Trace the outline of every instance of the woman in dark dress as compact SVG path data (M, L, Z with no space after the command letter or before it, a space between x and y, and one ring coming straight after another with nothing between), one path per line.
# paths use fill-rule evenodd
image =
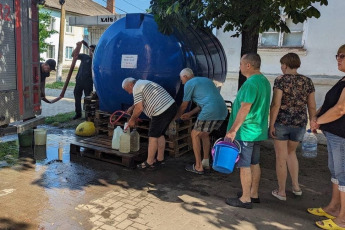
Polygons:
M325 100L321 108L317 111L317 115L312 121L311 126L313 130L319 129L322 130L327 140L328 156L328 166L331 173L332 191L332 197L330 203L326 206L322 208L309 208L308 212L315 215L329 218L325 220L316 222L317 226L323 229L345 229L345 77L343 77L328 91L325 97ZM345 44L338 49L336 57L339 71L345 72Z

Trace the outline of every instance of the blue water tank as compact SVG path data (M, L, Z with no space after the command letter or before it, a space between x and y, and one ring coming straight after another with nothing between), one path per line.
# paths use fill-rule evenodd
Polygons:
M179 74L183 68L188 67L192 69L196 76L204 76L221 83L225 81L227 70L227 63L225 53L218 39L212 34L202 30L196 30L191 28L181 31L176 31L170 36L164 35L158 31L158 27L152 15L146 14L127 14L125 17L117 21L108 28L101 37L98 44L94 55L93 64L94 82L97 93L99 97L100 106L100 110L108 112L113 112L117 110L125 110L133 104L133 96L122 89L122 82L125 78L130 77L149 80L157 83L164 87L175 99L180 105L183 95L183 88L180 81Z

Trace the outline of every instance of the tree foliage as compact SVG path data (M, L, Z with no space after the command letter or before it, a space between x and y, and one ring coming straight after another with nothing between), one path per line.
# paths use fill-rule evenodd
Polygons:
M282 21L282 15L288 16L295 23L303 22L309 18L316 17L320 17L320 12L311 4L316 3L323 5L328 5L328 0L177 0L151 0L151 9L159 26L161 32L168 34L172 33L173 28L185 27L191 25L208 29L219 28L223 27L223 31L236 31L235 37L239 35L244 31L251 31L254 33L266 31L269 29L285 32L291 32L283 19Z
M313 17L320 18L320 12L312 5L318 3L322 5L328 5L328 0L177 0L151 0L151 10L158 25L160 31L165 34L169 34L173 32L174 28L180 28L192 25L196 27L212 30L214 28L220 29L222 28L224 32L231 31L235 32L233 36L237 36L242 35L241 55L251 52L257 53L259 33L271 29L288 33L291 32L282 16L286 16L292 19L293 23L297 24ZM240 78L239 87L244 82L243 78L240 74Z
M57 31L49 29L51 23L52 17L51 17L49 12L46 12L42 10L42 6L39 6L39 50L40 54L46 52L48 47L49 43L46 42L46 39L50 37L53 34L57 33Z

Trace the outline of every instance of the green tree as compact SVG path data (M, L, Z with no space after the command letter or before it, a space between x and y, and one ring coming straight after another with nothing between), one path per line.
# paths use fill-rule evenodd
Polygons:
M165 34L169 34L173 32L174 28L186 27L191 25L205 29L222 28L224 32L231 31L237 32L233 36L237 36L242 35L241 56L246 53L252 52L257 53L259 33L272 29L288 33L291 32L283 19L282 21L282 15L288 16L296 24L313 17L320 18L320 12L311 4L318 3L322 5L328 5L328 0L178 0L151 0L151 9L157 23L161 32ZM242 85L246 78L240 74L239 81L239 87Z
M48 47L49 43L46 42L46 39L50 37L53 34L57 33L57 31L49 29L51 22L52 18L50 15L50 13L43 10L41 9L44 7L40 6L39 7L39 50L40 54L46 52Z

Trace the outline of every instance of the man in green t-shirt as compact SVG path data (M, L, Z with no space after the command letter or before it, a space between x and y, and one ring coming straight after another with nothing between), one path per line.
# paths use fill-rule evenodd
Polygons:
M259 203L258 190L261 172L259 164L260 152L259 142L268 139L268 122L271 88L270 83L260 71L261 60L259 54L250 53L243 56L240 63L240 69L242 73L247 79L238 92L232 108L232 112L229 119L228 127L226 137L232 141L236 140L240 143L241 147L240 159L237 165L240 169L240 175L242 191L237 194L238 198L227 198L226 203L231 206L246 208L252 208L252 202Z

